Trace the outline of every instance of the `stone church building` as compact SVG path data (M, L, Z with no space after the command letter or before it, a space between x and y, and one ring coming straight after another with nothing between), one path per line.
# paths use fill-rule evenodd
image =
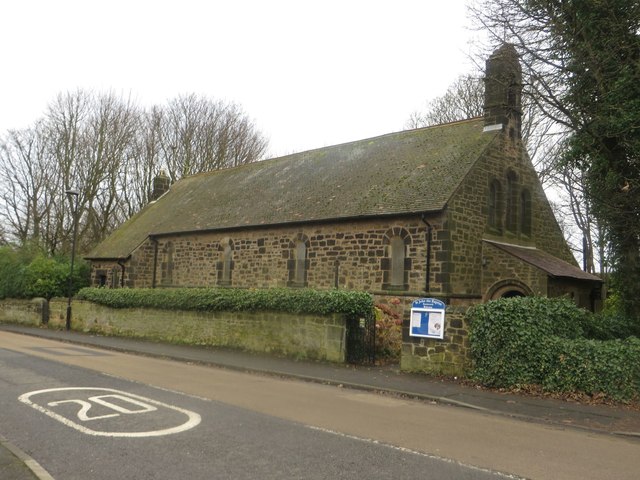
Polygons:
M381 299L392 297L409 301L423 297L437 297L452 306L472 304L502 297L522 295L569 296L580 306L597 310L601 297L601 279L581 271L569 250L521 140L521 73L515 49L507 44L494 52L487 62L484 117L380 136L184 178L169 187L167 178L158 177L156 198L90 253L93 285L118 288L223 287L350 289L369 291Z

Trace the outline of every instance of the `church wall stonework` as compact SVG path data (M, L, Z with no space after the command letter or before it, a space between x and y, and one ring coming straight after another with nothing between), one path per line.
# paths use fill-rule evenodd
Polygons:
M219 272L221 268L223 245L232 245L232 260L229 286L240 288L265 288L286 287L289 283L291 263L294 257L293 240L302 237L308 239L306 287L321 289L336 288L403 295L412 292L424 293L426 282L427 248L427 225L419 217L369 221L361 221L268 228L263 228L169 236L148 240L132 254L125 272L125 286L136 288L169 287L219 287ZM406 235L405 286L385 288L385 270L389 269L389 245L384 239L399 231ZM440 253L447 245L436 239L443 226L438 218L431 218L432 231L430 273L430 287L435 293L443 292L442 285L435 280L441 270ZM95 263L94 270L107 270L114 265L108 263Z

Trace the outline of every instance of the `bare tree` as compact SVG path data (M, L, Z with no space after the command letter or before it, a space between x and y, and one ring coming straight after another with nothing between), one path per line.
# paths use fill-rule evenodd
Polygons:
M154 107L145 112L131 101L114 95L78 90L61 94L49 105L45 116L31 129L8 132L0 141L0 217L9 237L20 244L32 242L51 254L68 252L70 248L73 222L72 213L74 209L65 193L69 188L78 191L79 243L81 251L86 251L106 237L116 227L148 203L154 177L162 170L168 171L174 181L186 175L258 161L266 151L267 141L238 106L191 95L177 98L163 107Z
M444 95L435 98L428 102L426 110L421 112L417 111L412 114L406 125L409 128L417 128L453 122L465 119L482 116L484 105L484 86L482 74L478 73L477 75L461 75L450 85Z
M204 97L191 95L179 97L169 102L166 107L155 109L159 122L159 154L170 178L174 181L184 176L253 162L258 160L266 153L267 141L237 105L211 101Z
M152 192L153 178L166 167L162 162L160 137L161 139L162 112L159 107L153 107L141 115L138 130L132 145L131 154L124 159L125 163L121 173L122 185L121 197L125 217L129 218L150 201Z
M73 92L61 93L48 106L45 118L43 122L47 132L47 137L52 167L56 174L47 182L51 197L55 200L55 223L57 231L57 240L46 246L49 251L53 250L54 245L66 253L70 251L73 222L71 215L72 209L65 192L71 189L78 190L79 184L78 180L82 174L80 160L83 154L84 144L84 130L91 111L92 96L89 92L80 90ZM78 198L78 216L83 217L83 202ZM79 221L80 226L85 222Z
M22 244L29 242L40 244L43 238L52 235L49 231L53 207L48 186L50 179L56 175L47 153L47 142L40 122L34 128L8 132L0 147L0 198L2 205L0 216L10 228L13 237Z
M79 183L82 187L83 206L86 211L85 229L83 237L88 244L93 245L104 239L114 228L125 220L127 211L122 205L123 175L126 162L133 154L133 148L140 121L140 110L129 101L117 98L112 94L96 97L83 136L83 154L79 161L81 168Z

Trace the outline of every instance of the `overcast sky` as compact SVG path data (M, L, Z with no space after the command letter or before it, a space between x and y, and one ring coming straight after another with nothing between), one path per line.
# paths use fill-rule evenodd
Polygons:
M412 111L423 109L428 99L441 95L456 77L473 69L469 56L478 33L471 31L464 0L148 0L4 0L0 5L0 133L33 125L59 93L81 88L130 96L143 106L162 103L181 94L195 93L240 104L270 141L270 157L350 141L402 130Z

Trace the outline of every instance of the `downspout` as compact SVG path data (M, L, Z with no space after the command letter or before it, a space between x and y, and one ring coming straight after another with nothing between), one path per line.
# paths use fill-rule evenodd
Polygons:
M124 288L125 265L125 259L119 259L117 262L121 269L120 287L123 288Z
M424 212L421 216L422 221L427 227L425 235L427 252L426 253L426 269L425 276L426 274L425 287L425 292L428 294L430 290L430 281L431 259L431 248L432 226L425 218Z
M152 288L156 288L157 263L158 255L158 241L155 237L151 237L151 241L153 242L154 246L154 257L153 261L152 278Z

